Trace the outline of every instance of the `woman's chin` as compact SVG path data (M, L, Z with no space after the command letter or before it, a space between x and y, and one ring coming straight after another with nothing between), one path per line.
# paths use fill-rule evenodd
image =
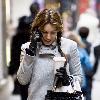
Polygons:
M53 43L44 43L44 45L48 46L52 44Z
M48 46L52 44L52 42L43 42L44 45Z

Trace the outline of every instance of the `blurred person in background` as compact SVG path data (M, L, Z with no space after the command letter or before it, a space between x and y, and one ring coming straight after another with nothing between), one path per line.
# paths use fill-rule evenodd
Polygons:
M99 19L99 23L98 27L100 28L100 0L96 0L96 6L95 4L96 8L96 10L98 21Z
M35 17L39 11L40 10L40 6L38 2L35 2L31 4L30 7L30 16L27 17L26 22L27 23L31 24L32 22L35 18Z
M60 5L59 9L58 9L61 15L63 16L63 13L66 13L68 17L69 23L67 24L70 24L70 30L72 30L76 28L77 20L77 16L78 18L77 13L77 0L58 0L60 4ZM67 19L66 18L66 20L67 20Z
M68 13L64 13L62 14L63 22L63 32L62 36L66 38L73 32L70 30L72 25L72 20L70 16L70 11L69 13L67 12Z
M89 56L90 58L91 48L92 45L87 39L89 35L89 28L84 26L82 27L80 27L78 31L78 33L80 36L85 45L85 49L87 53ZM91 100L91 95L92 87L92 72L90 73L91 75L89 75L87 74L86 76L88 80L88 87L90 90L90 97L88 97L88 100ZM88 94L88 96L89 96L89 95Z
M15 80L15 85L14 94L21 94L21 96L22 100L27 100L28 90L28 85L24 86L19 84L19 83L16 79L16 74L20 64L20 59L21 49L21 45L29 41L30 39L30 28L31 24L39 10L39 4L36 2L35 2L31 4L30 9L31 15L27 17L28 16L23 16L20 18L19 19L19 24L17 28L15 36L12 38L11 49L11 59L9 69L9 74L13 76Z
M85 44L81 41L80 37L76 34L73 34L73 33L69 35L68 38L76 42L78 45L79 54L82 67L84 76L83 81L82 87L82 91L84 95L86 98L86 100L91 100L91 89L89 85L90 85L89 82L88 77L86 76L91 75L92 67L89 57L89 56L85 49Z
M100 98L100 44L94 47L94 55L95 61L94 59L95 63L94 61L93 74L93 85L92 96L93 100L99 100Z
M78 33L80 36L85 45L85 49L88 54L89 56L91 52L91 46L92 44L87 40L89 33L89 28L85 27L80 27L78 31Z
M22 44L30 40L29 26L30 25L26 23L25 20L26 16L24 16L19 19L19 24L17 28L15 36L12 38L11 49L11 59L9 69L9 74L13 76L15 83L15 88L13 93L16 94L21 94L22 98L27 97L27 86L20 86L20 85L16 79L16 73L19 67L20 61L21 46ZM25 100L27 99L22 99Z
M89 33L90 33L87 38L89 42L91 42L93 47L95 45L99 42L97 41L100 41L100 37L98 33L98 27L97 27L99 23L99 21L94 10L92 8L88 8L86 11L79 16L79 20L77 24L77 29L75 30L79 30L80 27L85 27L89 28Z
M79 56L77 48L77 44L73 41L62 37L63 26L61 18L58 12L54 10L50 9L45 9L38 14L37 13L36 19L33 21L32 26L32 36L30 42L26 43L22 45L22 52L21 61L19 69L17 73L17 77L20 83L24 85L28 84L27 83L31 84L29 85L28 100L45 100L45 96L47 92L48 89L52 90L55 75L54 71L56 66L55 65L55 61L52 59L55 57L59 58L60 57L65 57L65 55L70 55L68 62L69 66L66 65L66 68L63 68L62 64L58 62L57 68L58 66L59 68L59 72L57 72L58 81L62 76L62 83L65 87L67 83L66 80L66 75L72 75L74 79L80 83L81 85L81 80L82 76L81 67ZM64 73L62 71L63 69ZM64 62L63 63L64 65ZM67 68L68 67L70 68ZM67 74L64 74L65 73Z
M95 47L94 48L94 54L95 60L93 72L94 78L94 80L96 80L100 81L100 76L99 78L100 74L100 45L99 45Z

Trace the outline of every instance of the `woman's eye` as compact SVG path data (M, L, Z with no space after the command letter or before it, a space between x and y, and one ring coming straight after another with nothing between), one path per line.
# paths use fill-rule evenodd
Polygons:
M49 33L50 32L43 31L45 32L41 32L45 35L48 34L55 35L57 32L54 31Z
M47 34L47 32L42 32L43 34Z
M47 32L44 32L44 34L47 34Z
M58 32L51 32L52 35L56 34Z

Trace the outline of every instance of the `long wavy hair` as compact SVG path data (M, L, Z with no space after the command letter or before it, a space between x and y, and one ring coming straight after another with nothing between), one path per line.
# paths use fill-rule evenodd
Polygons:
M60 15L57 11L50 9L44 9L44 10L38 13L35 19L34 21L33 19L33 22L31 26L31 30L33 34L34 31L36 27L37 28L42 32L44 28L45 25L49 23L56 28L57 32L57 42L58 50L62 57L63 55L64 57L64 54L61 49L61 38L63 29L63 25L62 20Z

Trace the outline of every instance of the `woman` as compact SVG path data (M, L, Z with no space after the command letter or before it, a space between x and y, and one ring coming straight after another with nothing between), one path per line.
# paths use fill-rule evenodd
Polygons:
M55 57L65 57L65 55L69 55L67 59L68 59L69 69L67 65L66 64L66 69L63 69L65 72L65 70L67 71L66 73L70 75L74 75L72 76L81 83L81 68L79 56L77 48L77 44L73 41L61 37L62 33L62 29L63 29L62 25L62 21L58 12L55 11L50 9L51 10L46 9L42 11L36 16L36 17L33 23L32 24L32 29L33 35L31 38L31 42L27 43L22 45L22 49L23 57L22 57L19 69L17 73L17 77L20 83L24 85L28 83L30 84L29 87L29 89L28 100L44 100L46 94L48 89L49 90L52 89L55 73L54 74L55 66L55 61L52 59ZM61 77L66 78L66 77L65 73L61 73L61 71L62 69L59 69L58 74L58 78ZM63 81L64 85L68 84L65 82L65 83ZM58 66L62 67L59 63Z

